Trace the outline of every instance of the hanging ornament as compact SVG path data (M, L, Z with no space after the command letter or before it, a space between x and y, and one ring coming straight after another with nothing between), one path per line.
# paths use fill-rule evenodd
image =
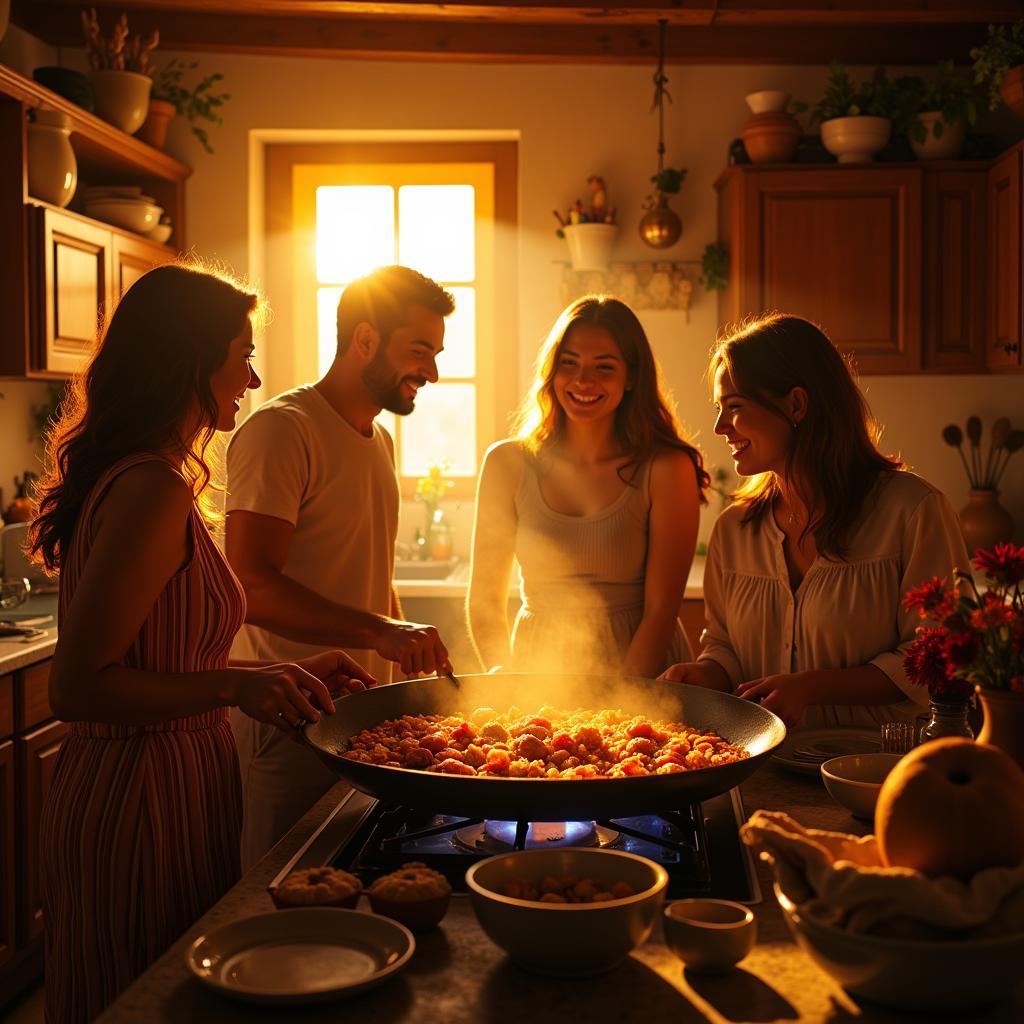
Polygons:
M649 210L641 219L638 225L640 236L645 243L656 249L666 248L675 244L681 236L683 226L680 217L669 207L669 196L677 193L687 173L686 169L664 168L664 105L666 97L670 103L671 98L665 87L667 80L664 71L666 20L662 18L659 22L659 51L657 72L654 77L655 89L653 105L658 111L658 172L651 178L656 190L644 201L644 208Z

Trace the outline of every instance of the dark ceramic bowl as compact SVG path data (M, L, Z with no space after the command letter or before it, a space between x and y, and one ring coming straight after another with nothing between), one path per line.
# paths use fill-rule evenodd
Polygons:
M33 78L40 84L90 112L94 112L95 106L93 90L87 76L81 72L57 66L44 66L33 69Z

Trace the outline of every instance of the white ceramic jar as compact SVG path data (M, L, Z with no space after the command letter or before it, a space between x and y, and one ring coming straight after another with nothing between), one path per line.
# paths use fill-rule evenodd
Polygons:
M70 142L71 120L68 115L55 111L37 110L35 114L35 121L27 125L28 173L28 191L31 196L59 207L66 207L74 195L77 184L77 162Z

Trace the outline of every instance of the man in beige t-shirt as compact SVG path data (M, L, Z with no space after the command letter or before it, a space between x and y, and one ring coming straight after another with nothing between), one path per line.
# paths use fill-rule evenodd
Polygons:
M435 283L407 267L384 267L348 285L338 305L338 356L322 380L275 397L255 411L236 432L228 448L227 557L247 592L247 616L232 653L235 658L264 662L291 661L333 646L344 648L380 682L390 682L392 662L407 675L449 668L447 651L435 628L404 621L391 581L400 501L391 436L374 420L383 408L402 416L412 413L418 388L437 379L436 358L443 348L444 319L454 308L452 297ZM280 730L231 713L241 763L244 801L242 868L255 863L338 778Z

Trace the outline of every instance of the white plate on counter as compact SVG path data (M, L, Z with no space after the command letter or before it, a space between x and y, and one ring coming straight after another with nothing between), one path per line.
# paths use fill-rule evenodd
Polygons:
M788 732L784 741L772 754L773 760L796 772L816 777L820 776L820 764L829 758L849 754L876 752L881 750L880 732L875 729L855 727L796 729ZM821 760L801 759L794 756L796 750L806 751L821 758Z
M405 965L415 949L415 941L409 929L386 917L349 909L331 908L310 908L279 911L233 921L195 940L186 954L187 967L200 981L223 994L244 1001L271 1004L313 1003L349 996L386 981Z

